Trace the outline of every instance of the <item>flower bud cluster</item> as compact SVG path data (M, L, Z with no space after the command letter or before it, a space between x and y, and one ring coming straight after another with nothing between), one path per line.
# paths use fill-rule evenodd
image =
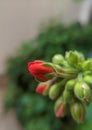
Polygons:
M36 89L36 92L41 94L44 95L48 95L50 99L54 100L55 102L54 108L55 114L57 118L61 118L68 115L69 114L71 114L72 118L78 123L82 123L84 121L85 117L85 112L86 114L85 107L91 102L92 88L92 59L85 59L83 55L83 54L80 53L76 51L68 51L70 52L66 52L65 56L59 55L61 54L57 54L52 58L52 62L39 61L39 60L31 62L28 63L28 69L31 74L36 78L39 83Z

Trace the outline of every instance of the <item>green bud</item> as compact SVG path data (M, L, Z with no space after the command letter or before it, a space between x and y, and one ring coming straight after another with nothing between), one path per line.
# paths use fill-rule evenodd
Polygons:
M56 101L54 107L55 112L57 112L58 107L62 104L64 104L63 97L61 95Z
M80 53L76 51L70 51L66 53L65 57L69 65L74 66L74 67L79 65L80 67L80 63L84 61L84 56Z
M68 108L66 103L65 105L62 97L61 95L61 97L57 99L54 106L54 110L57 117L64 117L68 112ZM61 112L60 110L61 108Z
M62 64L64 61L64 57L62 55L58 54L57 54L52 58L52 62L56 64Z
M61 87L63 87L58 84L55 84L51 86L49 92L49 96L52 100L53 99L57 98L62 91Z
M63 88L64 90L64 85L66 81L67 80L62 80L62 81L55 84L50 87L49 93L49 97L52 99L54 99L58 97L60 93L62 93Z
M65 103L71 103L73 100L74 96L72 92L71 91L67 91L66 88L63 93L63 98Z
M92 70L92 58L91 58L87 60L83 63L82 68L85 70Z
M74 120L78 123L82 123L84 121L85 115L85 108L83 104L79 102L74 102L76 103L71 104L70 108L71 114Z
M91 93L90 87L84 82L81 81L77 83L76 84L74 88L74 92L77 98L84 101L89 102L90 101Z
M74 79L72 79L68 81L67 82L65 87L67 91L68 89L69 91L73 90L74 86L75 86L76 80Z
M53 99L57 98L60 93L61 88L59 88L61 87L56 84L52 85L54 86L51 86L49 93L49 97L52 99Z
M87 74L84 78L84 81L90 85L92 85L92 76L88 75Z

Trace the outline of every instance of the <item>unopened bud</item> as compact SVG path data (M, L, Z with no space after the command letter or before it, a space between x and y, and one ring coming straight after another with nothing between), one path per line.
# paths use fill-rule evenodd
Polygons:
M36 92L39 93L41 93L43 95L47 95L49 92L51 80L48 81L39 83L38 87L36 88Z
M52 62L55 64L62 64L64 61L64 57L62 56L63 55L57 54L52 58Z
M65 105L62 97L61 97L58 99L57 100L55 103L54 109L55 111L56 117L61 118L59 117L64 117L67 113L68 110L66 109L68 108L66 104Z
M49 96L52 100L53 99L57 98L60 93L62 89L60 88L63 87L57 84L55 84L50 87Z
M43 93L47 87L48 86L39 86L36 88L36 92L39 93L43 94Z
M63 93L63 98L65 103L71 103L73 100L74 96L72 92L71 91L67 91L66 88Z
M88 75L84 77L84 81L90 85L92 89L92 76Z
M74 88L74 92L77 98L84 101L89 102L90 101L91 93L90 87L84 82L81 81L77 83Z
M68 81L67 82L65 87L67 91L68 89L69 91L73 90L74 86L75 86L76 80L74 79L72 79Z
M84 56L80 53L76 51L69 51L68 53L67 51L65 58L66 56L66 59L70 66L71 65L73 66L80 65L78 64L84 61Z
M92 70L92 58L91 58L87 60L83 63L82 68L85 70Z
M52 99L56 99L59 95L60 94L62 93L63 87L66 81L67 80L63 80L61 81L57 83L56 83L50 87L49 93L49 97Z
M76 103L71 104L70 108L71 114L74 120L78 123L83 123L85 116L85 108L83 104L79 102L74 102Z

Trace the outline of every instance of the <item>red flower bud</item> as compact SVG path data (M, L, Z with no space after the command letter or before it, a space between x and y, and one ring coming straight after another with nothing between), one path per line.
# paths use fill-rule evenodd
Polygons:
M57 119L58 118L62 117L62 112L64 107L63 104L61 105L60 106L57 111L56 114Z
M44 75L51 73L55 71L50 67L44 66L43 63L45 62L41 61L35 61L33 62L29 62L28 65L28 69L31 74L35 77L41 80L46 81L49 79Z
M36 89L36 90L37 93L41 93L42 94L45 90L47 87L48 86L38 86Z
M57 118L61 118L65 116L68 112L68 108L67 104L65 104L62 96L61 96L56 100L54 108L55 114Z

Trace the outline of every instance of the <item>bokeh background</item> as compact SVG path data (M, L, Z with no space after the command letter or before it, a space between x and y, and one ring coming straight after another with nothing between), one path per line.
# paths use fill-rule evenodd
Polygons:
M51 18L58 19L62 22L69 24L70 23L78 20L79 12L80 14L81 5L82 1L81 3L78 2L76 3L72 0L32 0L11 0L0 0L0 71L2 74L4 69L5 64L4 63L8 55L14 54L13 53L22 41L25 41L30 39L34 37L38 34L39 27L40 27L42 23L47 23Z
M87 113L85 122L81 125L75 123L72 119L68 118L60 119L56 119L53 109L53 102L47 98L35 93L35 88L37 84L32 76L28 73L27 66L28 61L31 61L36 59L40 59L48 61L51 61L51 57L56 53L60 53L64 54L67 50L75 50L75 49L84 53L85 57L92 57L92 28L91 21L92 15L91 17L92 11L92 1L90 0L30 0L0 0L0 98L0 130L60 130L69 130L73 129L78 130L83 130L92 129L92 104L87 109Z

